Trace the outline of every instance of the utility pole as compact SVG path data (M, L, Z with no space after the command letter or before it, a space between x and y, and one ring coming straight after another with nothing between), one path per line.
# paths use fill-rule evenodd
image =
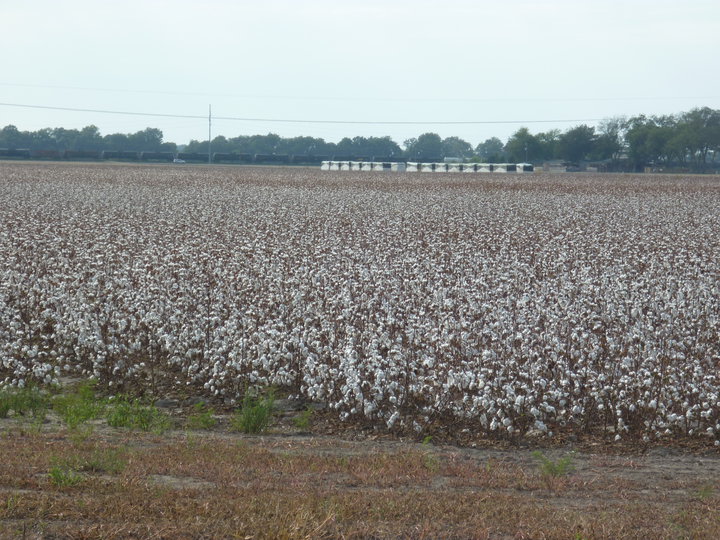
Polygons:
M212 164L211 142L212 139L211 134L211 120L212 116L211 109L211 104L209 104L208 127L208 164Z

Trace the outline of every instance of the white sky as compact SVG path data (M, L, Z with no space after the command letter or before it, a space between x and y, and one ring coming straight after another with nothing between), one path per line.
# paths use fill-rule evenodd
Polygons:
M163 130L166 140L182 144L192 139L207 139L207 105L211 104L214 116L269 119L446 122L456 121L579 120L574 122L422 125L311 124L258 121L213 120L213 137L276 133L282 136L311 135L335 142L344 136L390 136L398 143L428 131L459 136L474 145L494 135L504 140L524 124L534 133L557 128L563 130L588 120L624 115L677 113L701 106L720 108L720 0L495 0L374 0L354 1L332 0L194 0L0 0L0 103L202 116L198 119L133 116L0 106L0 127L14 123L20 130L97 125L102 133L133 132L149 126Z

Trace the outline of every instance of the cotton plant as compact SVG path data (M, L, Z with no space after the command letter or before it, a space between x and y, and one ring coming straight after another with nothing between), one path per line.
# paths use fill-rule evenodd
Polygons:
M550 181L509 177L501 182L442 182L426 177L400 188L384 183L276 170L193 170L167 177L170 171L103 169L100 181L93 168L15 168L0 180L5 196L0 208L0 246L0 385L54 382L63 373L93 376L112 389L158 385L233 400L249 385L281 386L297 397L324 402L343 419L376 423L388 428L418 430L435 421L456 421L489 436L508 437L533 431L547 435L561 428L609 433L614 437L717 436L720 425L718 266L720 199L711 182L661 178L568 177Z

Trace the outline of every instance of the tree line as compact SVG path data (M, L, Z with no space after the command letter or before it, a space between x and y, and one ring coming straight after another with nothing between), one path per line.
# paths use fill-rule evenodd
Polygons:
M620 117L603 120L597 127L580 124L564 131L554 130L532 134L527 127L521 127L505 142L494 136L474 146L459 137L442 138L436 133L429 132L404 141L402 147L390 137L345 137L336 143L309 136L285 138L275 134L228 137L218 136L211 141L212 152L226 153L329 156L351 156L382 159L437 160L452 157L468 161L489 162L538 163L555 160L577 164L583 162L605 162L609 169L639 170L648 165L702 170L720 161L720 111L705 107L673 115ZM33 132L20 131L10 124L0 131L0 148L23 148L49 150L84 150L177 151L178 144L163 141L163 131L150 127L132 134L119 133L102 136L95 125L80 129L48 128ZM191 140L184 150L188 152L208 153L208 141Z
M40 150L56 150L60 151L69 150L100 151L106 150L117 151L133 151L174 152L178 150L175 143L163 141L163 132L156 128L149 127L144 130L129 134L116 133L103 136L95 125L86 126L80 130L60 128L46 128L35 131L19 131L15 125L9 125L0 130L0 148Z

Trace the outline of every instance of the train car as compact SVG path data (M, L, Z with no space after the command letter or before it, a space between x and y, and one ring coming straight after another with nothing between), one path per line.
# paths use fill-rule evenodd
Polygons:
M186 162L199 162L208 163L208 154L199 153L193 152L181 152L177 154L177 159L180 159Z
M176 155L172 152L152 152L144 151L140 153L140 159L144 161L157 161L172 162Z
M124 150L119 152L118 159L127 160L138 161L139 159L139 152L135 151L126 151Z
M57 150L29 150L29 157L33 159L50 159L54 160L61 159L62 155L61 151Z
M120 153L119 151L113 150L105 150L101 152L100 160L101 159L106 159L104 160L115 159L119 159Z
M9 158L24 158L26 159L31 157L31 151L28 149L21 149L8 148L4 149L0 149L0 157Z
M69 160L86 159L100 159L101 155L101 152L96 150L65 150L62 157Z
M241 161L240 154L234 153L225 153L217 152L213 153L212 162L217 163L225 162L226 163L238 163Z
M290 163L294 164L313 165L321 164L324 161L328 161L330 157L326 156L317 156L305 154L297 154L290 156Z
M261 164L288 164L290 160L290 156L285 154L255 154L254 159L254 163Z

